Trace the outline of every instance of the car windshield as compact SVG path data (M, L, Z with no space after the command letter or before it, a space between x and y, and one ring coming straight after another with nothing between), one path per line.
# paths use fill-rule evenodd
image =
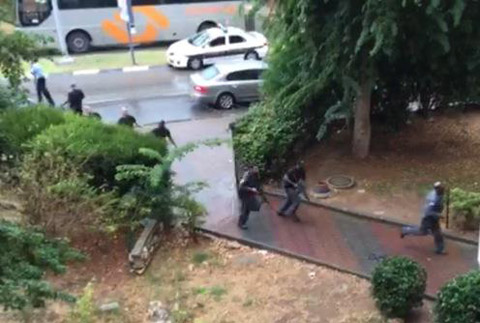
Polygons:
M206 80L210 80L214 78L221 73L219 71L216 66L212 66L206 69L202 72L202 77Z
M210 38L208 33L204 31L196 34L189 38L188 41L191 44L195 46L200 47L204 45L208 42Z

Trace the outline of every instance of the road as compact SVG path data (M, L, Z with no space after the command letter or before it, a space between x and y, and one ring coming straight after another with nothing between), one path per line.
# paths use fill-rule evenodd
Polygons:
M61 104L65 100L71 84L75 83L86 95L85 104L90 106L101 115L104 121L110 123L116 122L121 114L121 107L127 107L140 125L150 125L162 120L172 122L229 116L244 112L246 108L241 108L230 111L222 111L205 106L198 105L190 99L189 94L190 85L189 78L191 71L174 70L166 66L162 66L143 71L122 72L118 71L109 71L96 74L53 74L48 77L47 86L57 104ZM32 82L26 84L33 98L35 93Z

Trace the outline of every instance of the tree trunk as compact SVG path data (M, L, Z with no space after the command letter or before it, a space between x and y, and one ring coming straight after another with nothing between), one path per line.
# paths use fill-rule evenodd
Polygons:
M354 118L353 149L352 149L354 157L363 159L367 157L370 149L371 131L371 122L370 118L371 108L371 102L372 82L366 78L362 78L359 91L355 105Z

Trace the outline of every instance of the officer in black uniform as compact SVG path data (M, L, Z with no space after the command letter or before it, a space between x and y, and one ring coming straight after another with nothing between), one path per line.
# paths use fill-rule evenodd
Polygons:
M308 200L308 197L305 191L304 183L306 178L306 175L303 162L300 162L292 168L287 171L282 180L283 187L285 191L286 196L286 200L282 206L276 213L280 216L291 216L295 222L300 222L300 220L296 214L296 212L300 204L301 200L300 195L303 194Z
M157 137L162 138L166 140L168 139L176 148L176 144L173 139L170 131L165 125L165 121L163 120L162 119L156 128L152 130L152 134L156 136Z
M248 220L250 212L255 211L259 211L262 203L260 197L260 190L259 171L258 167L254 166L247 170L240 181L238 191L241 202L241 212L238 223L239 227L244 230L248 228L246 224Z
M132 128L135 126L140 127L137 122L135 118L131 115L129 113L127 108L126 107L122 107L122 117L117 121L118 125L124 125Z
M85 96L82 90L77 88L75 84L71 84L71 90L68 94L68 98L67 99L62 105L63 106L67 104L68 103L71 110L75 113L82 115L83 111L83 107L82 103Z

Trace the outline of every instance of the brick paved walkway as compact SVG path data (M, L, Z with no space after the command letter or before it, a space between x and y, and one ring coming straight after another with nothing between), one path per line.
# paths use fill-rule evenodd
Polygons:
M180 162L175 164L176 182L181 183L198 180L206 181L210 186L195 196L207 207L208 215L203 226L207 230L238 239L242 239L268 247L309 258L342 269L368 276L378 261L385 255L404 255L419 261L428 271L428 293L433 296L440 286L455 276L476 268L476 246L449 240L445 241L448 255L440 256L433 254L433 237L408 237L402 240L399 236L399 227L352 216L343 213L333 212L326 209L302 204L298 213L303 222L295 223L290 220L278 217L271 209L264 205L260 213L253 213L250 218L248 231L240 231L236 225L239 211L236 193L232 147L224 146L214 148L202 147L189 155ZM232 118L204 120L172 124L169 126L179 144L210 138L229 138L228 125ZM280 200L272 198L272 206L277 209Z
M477 268L476 258L477 252L476 246L447 239L446 244L447 255L437 255L433 253L433 240L432 236L422 237L408 237L400 240L399 233L399 227L332 211L319 207L303 204L297 212L302 222L296 223L287 218L278 217L265 203L259 213L252 213L248 224L250 229L243 231L236 227L237 217L224 218L215 223L211 222L206 228L237 239L244 239L313 259L353 272L369 276L377 262L387 255L402 255L407 256L421 263L426 269L428 273L427 293L433 296L444 283L457 275ZM271 198L271 204L275 210L281 201L276 198Z

